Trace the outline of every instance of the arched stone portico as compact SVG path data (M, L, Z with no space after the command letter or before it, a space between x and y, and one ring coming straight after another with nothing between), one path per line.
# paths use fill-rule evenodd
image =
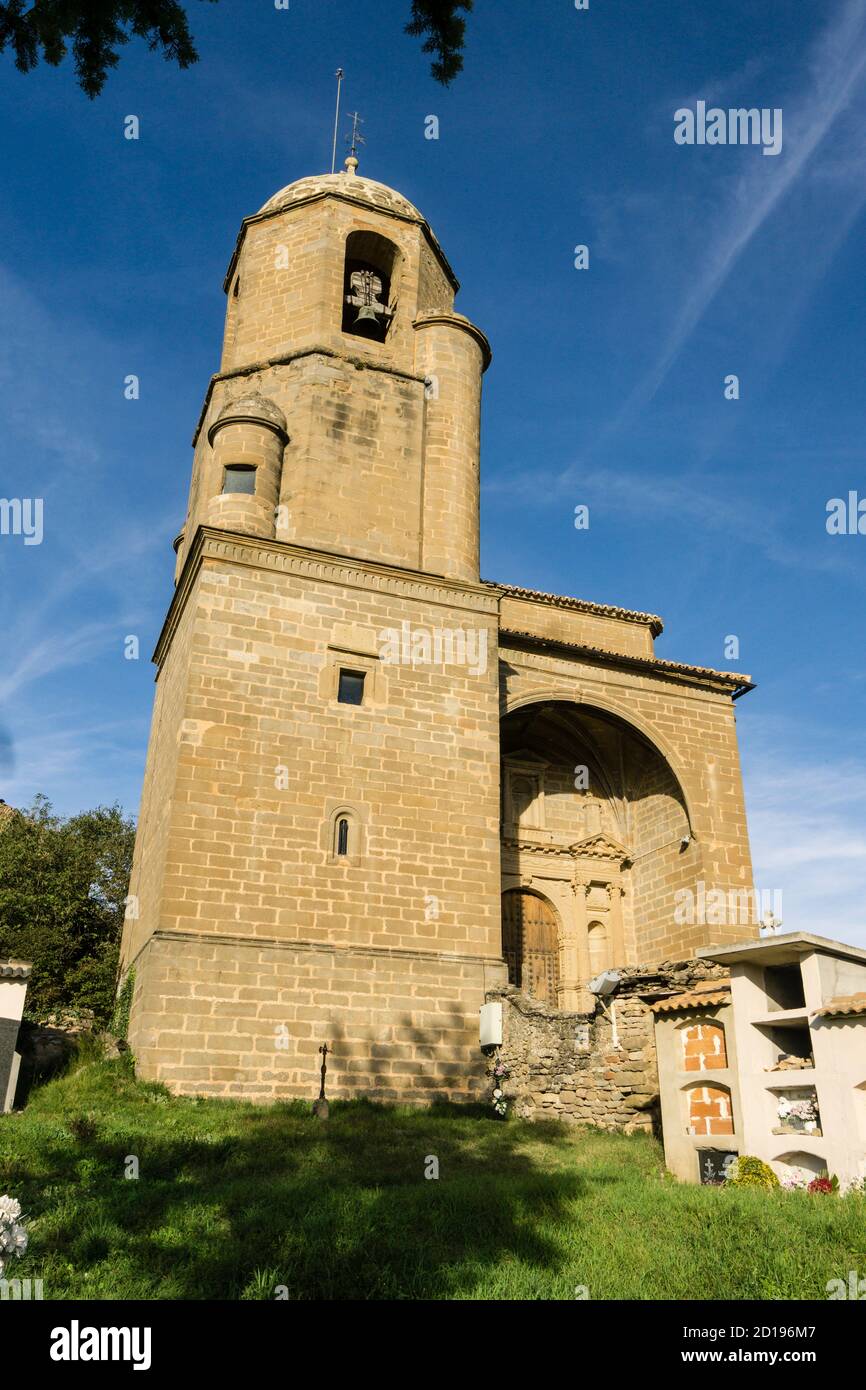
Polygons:
M587 982L600 971L660 958L673 916L675 887L695 881L701 852L693 840L687 799L669 762L645 732L618 714L559 695L551 699L537 691L513 701L501 722L502 776L501 830L503 894L521 888L541 894L552 903L561 922L556 1005L569 1010L587 1007Z

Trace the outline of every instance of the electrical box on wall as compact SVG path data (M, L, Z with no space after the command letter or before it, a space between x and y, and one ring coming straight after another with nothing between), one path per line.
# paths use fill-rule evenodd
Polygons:
M480 1009L480 1021L479 1036L481 1047L502 1045L503 1036L502 1004L494 1002L483 1005Z

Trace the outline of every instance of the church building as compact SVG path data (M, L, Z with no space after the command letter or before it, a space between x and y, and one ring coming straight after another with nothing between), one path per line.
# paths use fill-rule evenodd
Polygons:
M129 1037L141 1074L180 1092L253 1098L315 1097L326 1042L329 1095L405 1101L477 1098L486 1086L477 1019L488 995L508 985L550 1011L591 1012L590 982L604 972L681 959L758 934L740 918L721 923L702 908L711 892L743 900L753 891L733 702L752 686L747 676L660 659L653 648L663 624L656 615L481 579L479 571L479 429L482 382L492 356L485 333L454 309L458 280L427 219L397 191L359 175L353 157L342 172L292 182L243 222L225 280L227 307L221 365L209 384L198 424L187 515L176 541L175 591L156 649L156 693L122 955L122 979L134 972Z

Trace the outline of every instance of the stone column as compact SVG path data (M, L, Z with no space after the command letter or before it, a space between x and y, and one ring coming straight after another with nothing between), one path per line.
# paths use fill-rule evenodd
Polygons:
M586 901L590 883L576 878L572 885L574 897L574 923L576 938L576 954L577 968L576 977L572 980L567 1003L563 1002L563 1007L582 1012L590 1012L594 1007L594 998L585 987L590 974L587 927L587 910Z
M579 957L580 941L577 918L576 903L572 900L569 911L562 911L563 925L563 933L559 957L559 978L557 988L557 1004L559 1008L568 1011L575 1009L580 976L580 968ZM570 887L574 896L574 883Z
M615 968L627 965L622 905L623 886L617 882L613 882L608 885L613 940L612 944L613 965Z

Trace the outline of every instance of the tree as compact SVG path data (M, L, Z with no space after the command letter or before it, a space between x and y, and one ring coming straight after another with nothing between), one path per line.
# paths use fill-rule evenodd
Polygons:
M99 94L104 86L109 70L119 64L118 47L127 43L131 35L144 38L152 50L162 50L166 60L175 60L182 69L198 60L183 4L178 0L55 0L4 0L0 5L0 52L9 47L14 51L16 65L22 73L32 70L41 59L54 67L62 62L71 43L78 83L91 99Z
M406 28L406 32L416 37L427 36L421 51L436 55L431 65L432 76L443 85L448 85L463 68L463 50L466 22L457 12L471 12L473 5L472 0L412 0L412 18Z
M59 1010L92 1011L97 1022L107 1022L113 1010L118 956L134 843L134 824L117 806L97 808L66 819L56 816L47 798L37 797L32 807L5 820L0 838L0 957L29 960L34 966L26 1003L26 1016L36 1020Z
M199 60L182 0L0 0L0 53L11 48L19 71L27 73L43 61L55 67L63 61L71 45L77 79L83 91L92 99L103 90L109 71L119 63L118 49L133 36L145 39L151 49L185 69ZM459 12L472 10L472 0L412 0L411 18L405 29L414 36L426 38L422 50L435 56L430 68L435 79L447 86L461 70L465 23Z

